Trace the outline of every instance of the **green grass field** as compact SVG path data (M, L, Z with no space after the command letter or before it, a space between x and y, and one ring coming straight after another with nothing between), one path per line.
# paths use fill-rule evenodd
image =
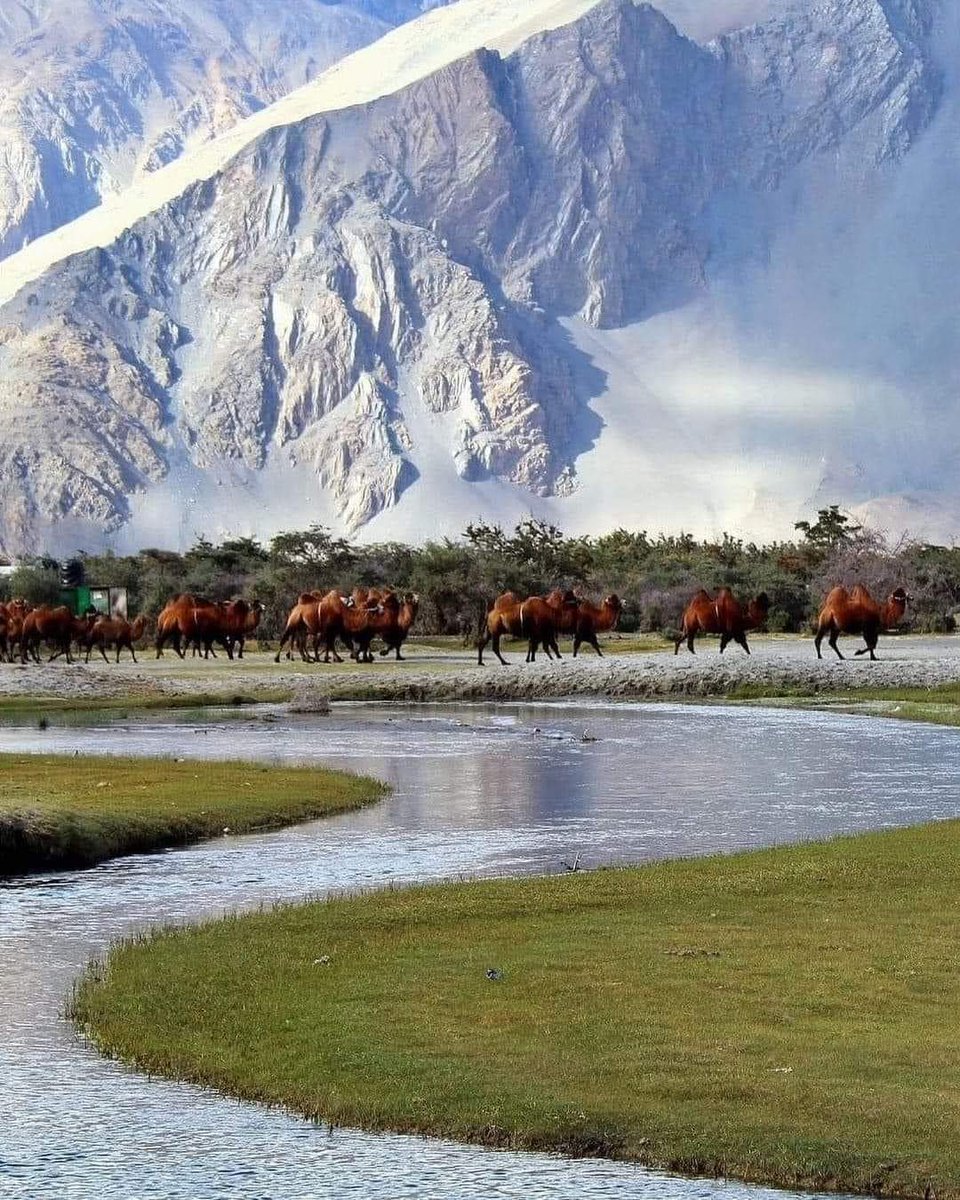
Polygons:
M180 845L221 835L227 828L232 834L260 830L357 808L382 796L385 789L377 782L333 771L215 762L178 762L160 759L102 758L0 754L0 876L90 865L118 855Z
M379 893L236 917L119 946L77 986L72 1015L105 1051L155 1073L180 1077L338 1124L445 1135L489 1144L616 1156L689 1173L717 1173L771 1183L920 1197L931 1183L942 1200L960 1194L960 822L745 854L551 878L450 885Z
M812 689L793 686L740 684L732 689L727 698L733 702L782 702L790 706L832 710L872 716L879 716L951 726L960 726L960 684L948 683L927 688L915 687L874 687L866 686L831 692L817 692Z

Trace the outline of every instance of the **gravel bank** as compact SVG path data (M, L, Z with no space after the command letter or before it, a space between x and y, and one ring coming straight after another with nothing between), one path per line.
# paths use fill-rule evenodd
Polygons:
M349 663L339 666L274 664L269 654L252 654L240 662L142 658L140 663L26 666L0 664L0 697L30 696L85 702L125 699L162 702L166 698L218 698L228 703L234 696L277 698L278 692L293 698L295 706L312 707L325 700L478 701L541 700L575 696L618 699L723 697L746 683L765 689L824 693L868 687L928 687L960 681L960 641L960 637L896 638L881 643L880 660L816 658L810 639L755 639L750 658L731 647L721 658L715 642L705 641L697 654L674 656L671 650L641 654L616 654L614 641L606 658L586 657L525 665L518 646L507 651L512 664L478 667L470 652L446 652L412 646L407 662L360 666ZM848 638L850 654L859 642Z

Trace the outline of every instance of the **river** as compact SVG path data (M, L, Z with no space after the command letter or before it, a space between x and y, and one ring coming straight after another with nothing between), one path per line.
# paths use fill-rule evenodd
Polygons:
M325 1130L286 1114L241 1104L189 1086L149 1079L97 1056L61 1016L73 978L114 939L154 923L188 921L237 908L346 888L459 876L560 871L579 857L583 868L750 847L959 815L960 738L950 729L820 713L720 707L558 704L533 706L338 706L331 716L294 716L275 710L116 718L51 718L51 728L9 722L0 727L0 751L127 754L321 763L377 775L395 789L383 803L356 813L257 836L221 838L192 848L116 860L92 870L0 881L0 1192L4 1200L221 1200L305 1200L322 1197L500 1197L623 1196L654 1200L759 1200L790 1195L723 1181L683 1180L627 1165L490 1151L406 1137Z

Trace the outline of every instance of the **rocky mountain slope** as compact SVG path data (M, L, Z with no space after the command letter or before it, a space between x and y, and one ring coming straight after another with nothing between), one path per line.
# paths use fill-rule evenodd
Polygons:
M389 96L268 129L209 178L202 178L108 244L52 264L0 309L0 546L17 551L44 537L183 540L232 528L265 531L318 518L370 536L421 536L455 529L478 512L507 517L533 507L571 527L762 525L778 532L818 495L858 501L915 481L903 444L905 361L852 328L824 344L845 292L877 247L850 234L883 216L953 109L948 66L940 56L951 35L928 0L832 0L795 6L705 43L686 38L659 10L627 0L602 0L572 21L530 36L510 54L480 47ZM954 352L945 346L924 380L927 406L943 405ZM920 315L887 298L904 323Z
M0 257L73 218L152 170L314 77L333 62L442 0L354 0L332 5L321 0L235 0L67 0L0 0Z

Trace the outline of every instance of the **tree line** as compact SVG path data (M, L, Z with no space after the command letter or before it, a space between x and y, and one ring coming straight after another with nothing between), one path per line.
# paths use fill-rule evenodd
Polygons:
M150 547L134 555L80 554L89 584L127 588L129 612L155 616L174 593L193 592L217 601L239 596L264 604L263 637L278 639L291 605L302 591L363 585L417 592L421 601L416 631L425 634L456 634L472 640L491 600L504 591L541 595L556 586L571 587L597 597L616 592L624 601L620 629L674 635L686 603L697 589L727 586L745 599L765 591L771 601L767 627L774 632L808 631L826 591L836 583L864 583L878 599L901 585L912 595L908 626L920 632L952 632L960 605L960 548L904 540L892 546L834 505L819 510L816 520L798 522L794 540L760 545L730 535L700 541L687 534L657 535L620 529L597 537L569 537L551 523L526 519L510 531L482 522L468 526L460 538L430 541L418 546L396 543L358 545L316 525L307 530L278 533L267 545L250 538L228 539L216 545L202 537L184 554ZM40 557L23 561L13 573L0 580L0 600L21 596L33 604L59 602L60 563Z

